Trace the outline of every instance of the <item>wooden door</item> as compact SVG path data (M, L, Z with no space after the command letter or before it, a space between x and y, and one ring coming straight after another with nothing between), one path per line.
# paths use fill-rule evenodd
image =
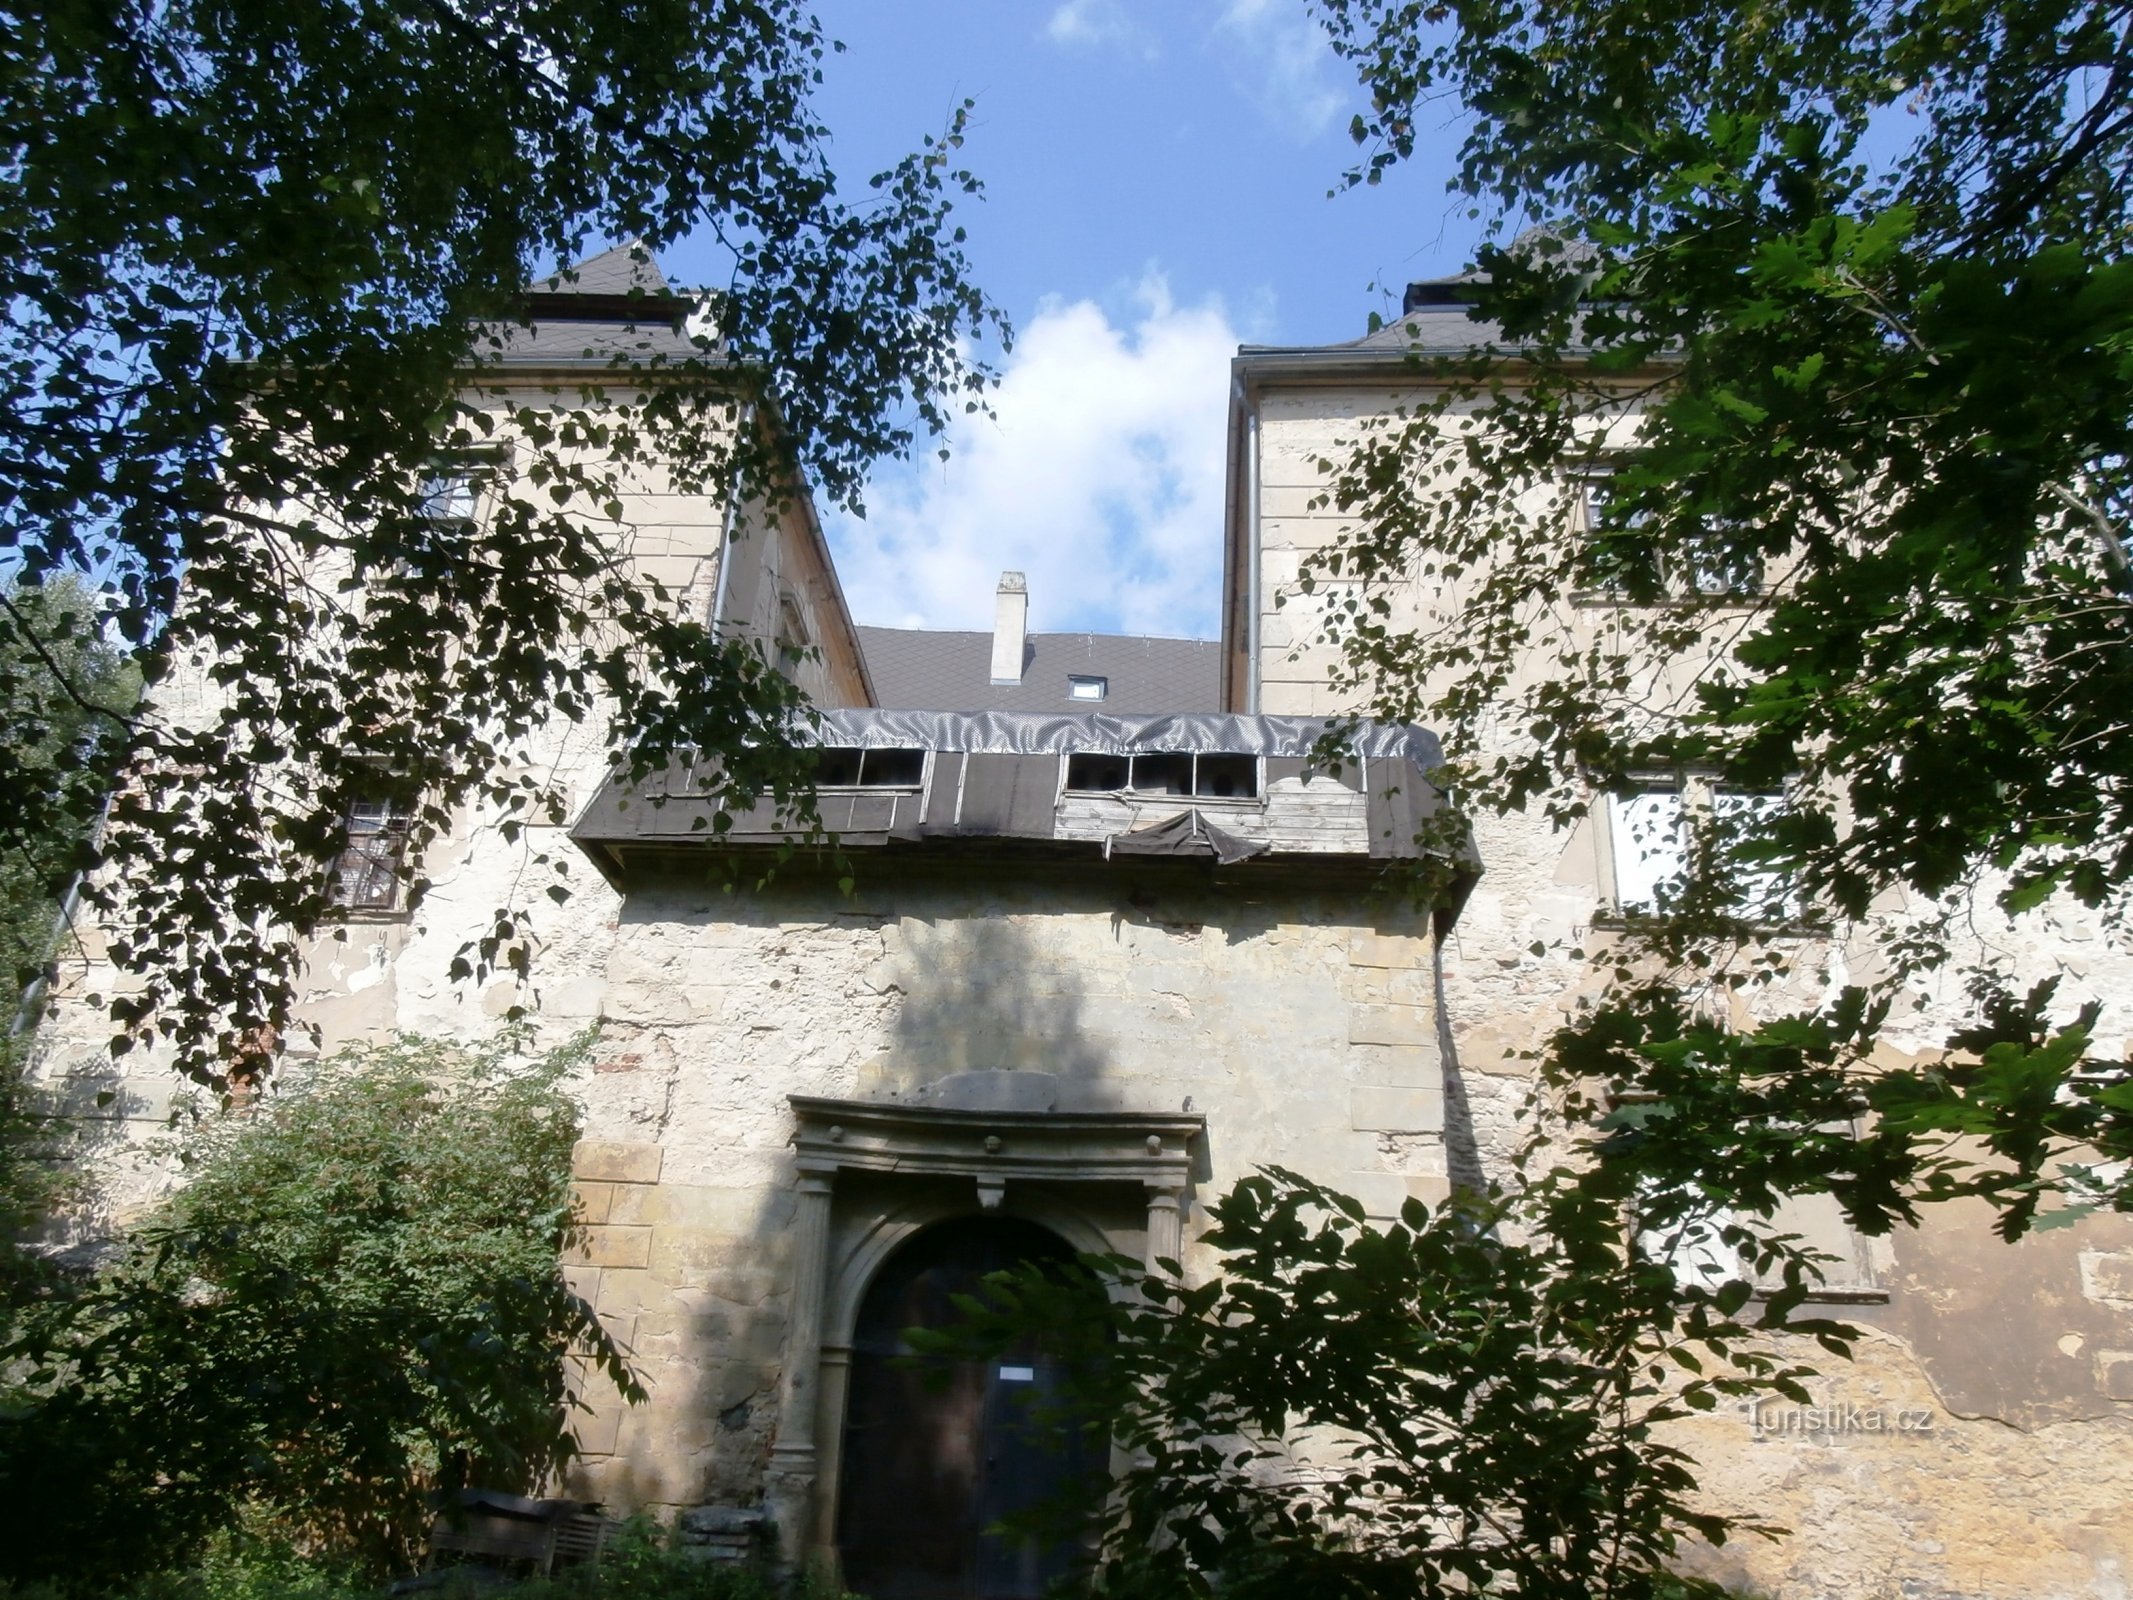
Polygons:
M886 1261L863 1300L853 1345L838 1524L844 1582L868 1600L1041 1600L1053 1581L1072 1568L1073 1541L1045 1549L988 1531L1001 1517L1035 1507L1102 1465L1088 1448L1070 1449L1041 1418L1042 1403L1056 1394L1060 1373L1036 1351L1018 1351L985 1364L933 1361L921 1367L902 1364L905 1329L949 1327L958 1319L951 1296L976 1292L984 1275L1028 1261L1068 1260L1072 1254L1056 1236L1024 1220L975 1217L929 1227Z

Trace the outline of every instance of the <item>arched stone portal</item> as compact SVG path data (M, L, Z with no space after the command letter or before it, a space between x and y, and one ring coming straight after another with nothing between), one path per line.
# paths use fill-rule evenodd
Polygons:
M1107 1452L1061 1436L1041 1412L1058 1395L1061 1373L1034 1345L984 1362L933 1361L922 1368L907 1363L906 1329L951 1327L959 1318L953 1298L978 1292L987 1274L1027 1264L1071 1261L1074 1251L1055 1233L1023 1218L978 1214L932 1225L906 1240L878 1270L860 1305L850 1351L836 1539L844 1583L870 1600L1040 1600L1073 1566L1073 1543L1017 1541L987 1531L1006 1518L1035 1509L1106 1466Z
M867 1292L902 1249L933 1227L961 1219L1015 1222L1052 1236L1070 1251L1141 1252L1152 1267L1181 1254L1183 1211L1205 1122L1193 1113L1065 1112L795 1098L798 1211L778 1428L767 1475L766 1502L788 1559L835 1564L849 1383Z

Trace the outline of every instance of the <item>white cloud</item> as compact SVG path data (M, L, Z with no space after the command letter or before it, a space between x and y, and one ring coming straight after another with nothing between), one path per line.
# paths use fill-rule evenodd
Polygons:
M1118 47L1153 59L1158 52L1154 36L1134 22L1116 0L1066 0L1053 11L1045 27L1045 37L1055 44L1078 47Z
M947 463L935 457L877 476L864 521L840 513L826 520L845 590L859 621L884 625L989 630L999 573L1018 568L1029 576L1032 629L1212 637L1218 626L1228 368L1240 335L1219 301L1177 306L1160 274L1151 272L1136 289L1132 313L1117 323L1092 301L1048 302L1020 333L993 400L997 418L965 418L952 432Z
M1265 112L1303 138L1316 137L1350 109L1355 92L1325 33L1303 8L1289 0L1228 0L1216 28L1236 54L1245 90Z

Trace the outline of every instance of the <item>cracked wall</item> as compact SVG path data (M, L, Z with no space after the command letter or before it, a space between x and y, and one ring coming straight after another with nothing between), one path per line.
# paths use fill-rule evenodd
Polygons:
M1217 887L1196 863L1180 872L1107 867L944 874L862 860L855 899L797 873L754 895L649 883L626 897L610 936L602 1047L583 1086L587 1135L578 1160L585 1238L569 1271L645 1371L653 1400L628 1412L595 1392L577 1484L614 1503L660 1507L753 1503L773 1434L789 1287L793 1169L789 1094L921 1104L931 1086L966 1073L1026 1075L1054 1110L1197 1111L1209 1130L1190 1206L1264 1162L1293 1166L1355 1193L1381 1218L1415 1195L1437 1200L1448 1188L1431 939L1425 918L1306 888L1253 892L1250 868ZM919 1193L910 1180L873 1179L839 1195L844 1235ZM1115 1218L1113 1243L1132 1244L1143 1198L1092 1192L1074 1203ZM932 1182L927 1203L977 1209L976 1191L945 1194Z

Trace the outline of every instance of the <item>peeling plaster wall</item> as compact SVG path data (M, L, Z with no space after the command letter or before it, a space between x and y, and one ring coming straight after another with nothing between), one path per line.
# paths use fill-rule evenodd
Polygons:
M1780 1600L2026 1600L2123 1597L2133 1581L2133 1352L2133 1218L2103 1217L2009 1247L1992 1235L1983 1211L1936 1207L1921 1228L1884 1241L1856 1241L1827 1217L1815 1219L1887 1301L1824 1308L1870 1330L1856 1364L1824 1358L1816 1399L1878 1415L1917 1409L1931 1424L1922 1434L1870 1433L1847 1411L1838 1430L1757 1433L1746 1416L1720 1416L1685 1432L1711 1499L1726 1511L1793 1530L1775 1543L1749 1538L1698 1559L1702 1569ZM1532 1053L1600 987L1613 939L1604 922L1610 889L1597 817L1560 833L1536 818L1474 817L1483 875L1444 944L1441 994L1448 1115L1470 1125L1483 1170L1500 1174L1519 1137ZM1326 597L1303 597L1295 586L1305 562L1343 526L1336 510L1311 505L1325 485L1316 462L1339 457L1358 420L1419 397L1360 387L1268 391L1261 402L1260 710L1271 715L1349 710L1328 684L1338 654L1321 633ZM2010 954L2023 981L2062 973L2061 1003L2133 994L2133 953L2076 906L2055 904L2019 926L1984 905L1971 918L1971 950ZM1715 993L1705 1002L1735 1024L1823 998L1873 972L1870 941L1777 941L1796 969L1786 982L1743 994ZM1939 1039L1961 996L1952 985L1929 993L1885 1035L1892 1064ZM1391 592L1394 627L1452 615L1458 594L1411 584ZM1605 627L1605 607L1589 607L1579 625ZM2122 1038L2100 1037L2099 1052L2122 1050ZM1670 682L1694 663L1667 665Z
M530 825L515 842L502 837L499 812L469 807L419 863L432 886L419 907L395 913L354 913L308 942L297 1016L318 1038L294 1030L283 1046L295 1061L402 1030L450 1036L486 1035L514 1010L526 1013L544 1042L557 1042L599 1020L617 896L557 825ZM66 950L30 1070L75 1122L77 1165L87 1182L79 1204L60 1226L58 1244L86 1244L122 1228L167 1193L179 1176L173 1144L190 1112L210 1110L211 1098L179 1078L160 1049L110 1055L107 1002L133 985L108 963L100 930L85 926L78 944ZM821 705L860 705L866 694L856 659L838 644L847 625L833 575L824 566L802 503L753 497L734 520L733 575L726 607L735 633L774 649L780 600L790 596L819 650L787 667L801 687ZM725 500L681 491L658 463L635 463L624 476L617 520L590 514L588 526L605 529L634 574L682 614L710 617L727 532ZM557 721L539 730L522 753L524 775L559 788L573 819L605 779L606 729L598 709L584 723ZM522 987L507 975L463 984L447 978L453 959L488 932L501 907L518 907L531 923L537 954L531 981ZM181 725L214 713L218 694L205 659L178 663L159 687L150 713ZM513 407L555 405L557 392L530 387L482 394L497 450L514 450ZM318 588L332 593L334 573L321 569Z

